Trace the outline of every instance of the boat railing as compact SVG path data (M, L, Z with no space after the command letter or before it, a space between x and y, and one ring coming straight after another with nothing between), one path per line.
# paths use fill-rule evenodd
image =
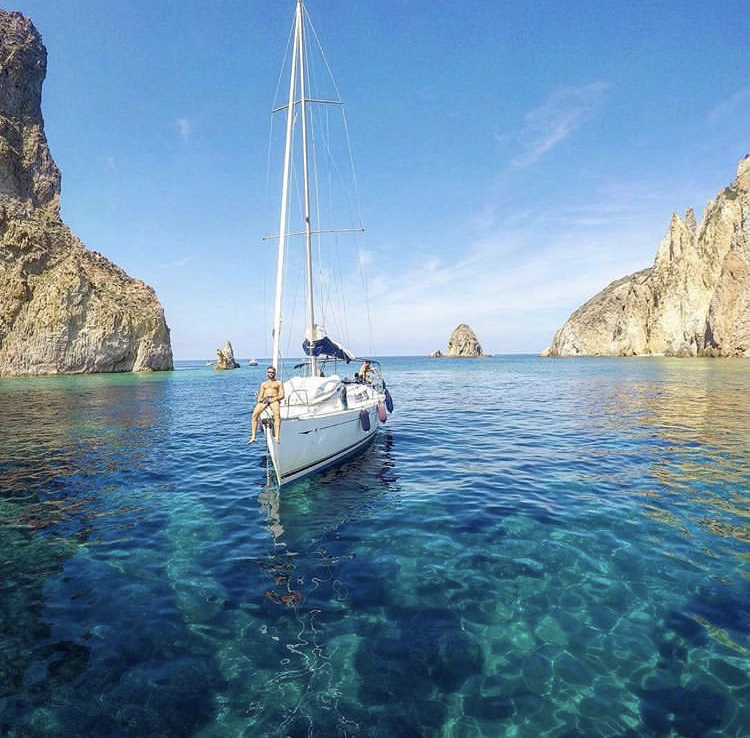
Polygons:
M323 393L314 393L312 397L306 388L292 388L285 397L283 403L288 406L297 405L303 405L308 406L317 405L329 399L340 391L341 384L339 383L329 390Z

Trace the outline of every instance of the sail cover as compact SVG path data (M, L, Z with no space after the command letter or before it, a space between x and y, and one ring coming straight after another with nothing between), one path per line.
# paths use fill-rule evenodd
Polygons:
M354 354L342 345L334 341L327 336L325 330L320 325L315 325L312 338L309 330L305 332L305 338L303 344L303 350L307 356L326 356L343 360L348 363L355 358Z

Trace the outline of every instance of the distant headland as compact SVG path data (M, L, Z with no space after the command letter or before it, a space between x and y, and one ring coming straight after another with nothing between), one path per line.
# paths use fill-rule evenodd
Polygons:
M47 54L39 33L29 19L17 12L0 11L0 375L43 374L167 370L174 368L170 339L162 307L151 287L129 275L103 256L84 247L60 218L60 171L54 163L47 144L41 110L41 89L46 74Z
M679 356L735 356L750 357L750 155L739 161L736 179L709 203L699 226L691 208L683 218L674 213L668 232L659 246L653 266L615 281L575 311L555 335L551 345L543 354L550 356L600 355L619 356L654 355Z

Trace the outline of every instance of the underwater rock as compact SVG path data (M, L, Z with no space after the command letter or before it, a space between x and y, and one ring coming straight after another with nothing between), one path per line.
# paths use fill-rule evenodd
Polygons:
M455 630L442 633L437 641L437 657L431 667L431 678L447 691L457 690L470 676L481 673L483 665L483 656L481 646L474 636L464 630Z
M668 735L673 729L677 735L696 736L708 735L722 723L727 706L726 697L702 686L692 689L679 686L641 690L640 699L641 715L645 726L657 734Z

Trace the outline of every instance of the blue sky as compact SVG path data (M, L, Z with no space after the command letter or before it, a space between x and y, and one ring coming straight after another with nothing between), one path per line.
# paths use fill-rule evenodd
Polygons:
M750 24L746 2L574 2L548 1L307 0L309 10L346 105L366 239L341 267L346 275L366 264L373 342L368 339L361 306L350 317L348 344L358 353L423 354L446 346L451 330L462 321L470 324L489 353L539 352L572 311L611 281L650 265L673 212L693 206L699 219L707 202L734 178L737 161L750 150ZM43 91L43 111L51 152L62 172L62 217L83 242L155 288L165 310L176 358L208 358L229 338L240 357L269 355L274 248L261 241L277 218L277 194L268 190L269 117L293 13L292 0L0 0L2 8L22 10L39 28L48 51L48 72Z

